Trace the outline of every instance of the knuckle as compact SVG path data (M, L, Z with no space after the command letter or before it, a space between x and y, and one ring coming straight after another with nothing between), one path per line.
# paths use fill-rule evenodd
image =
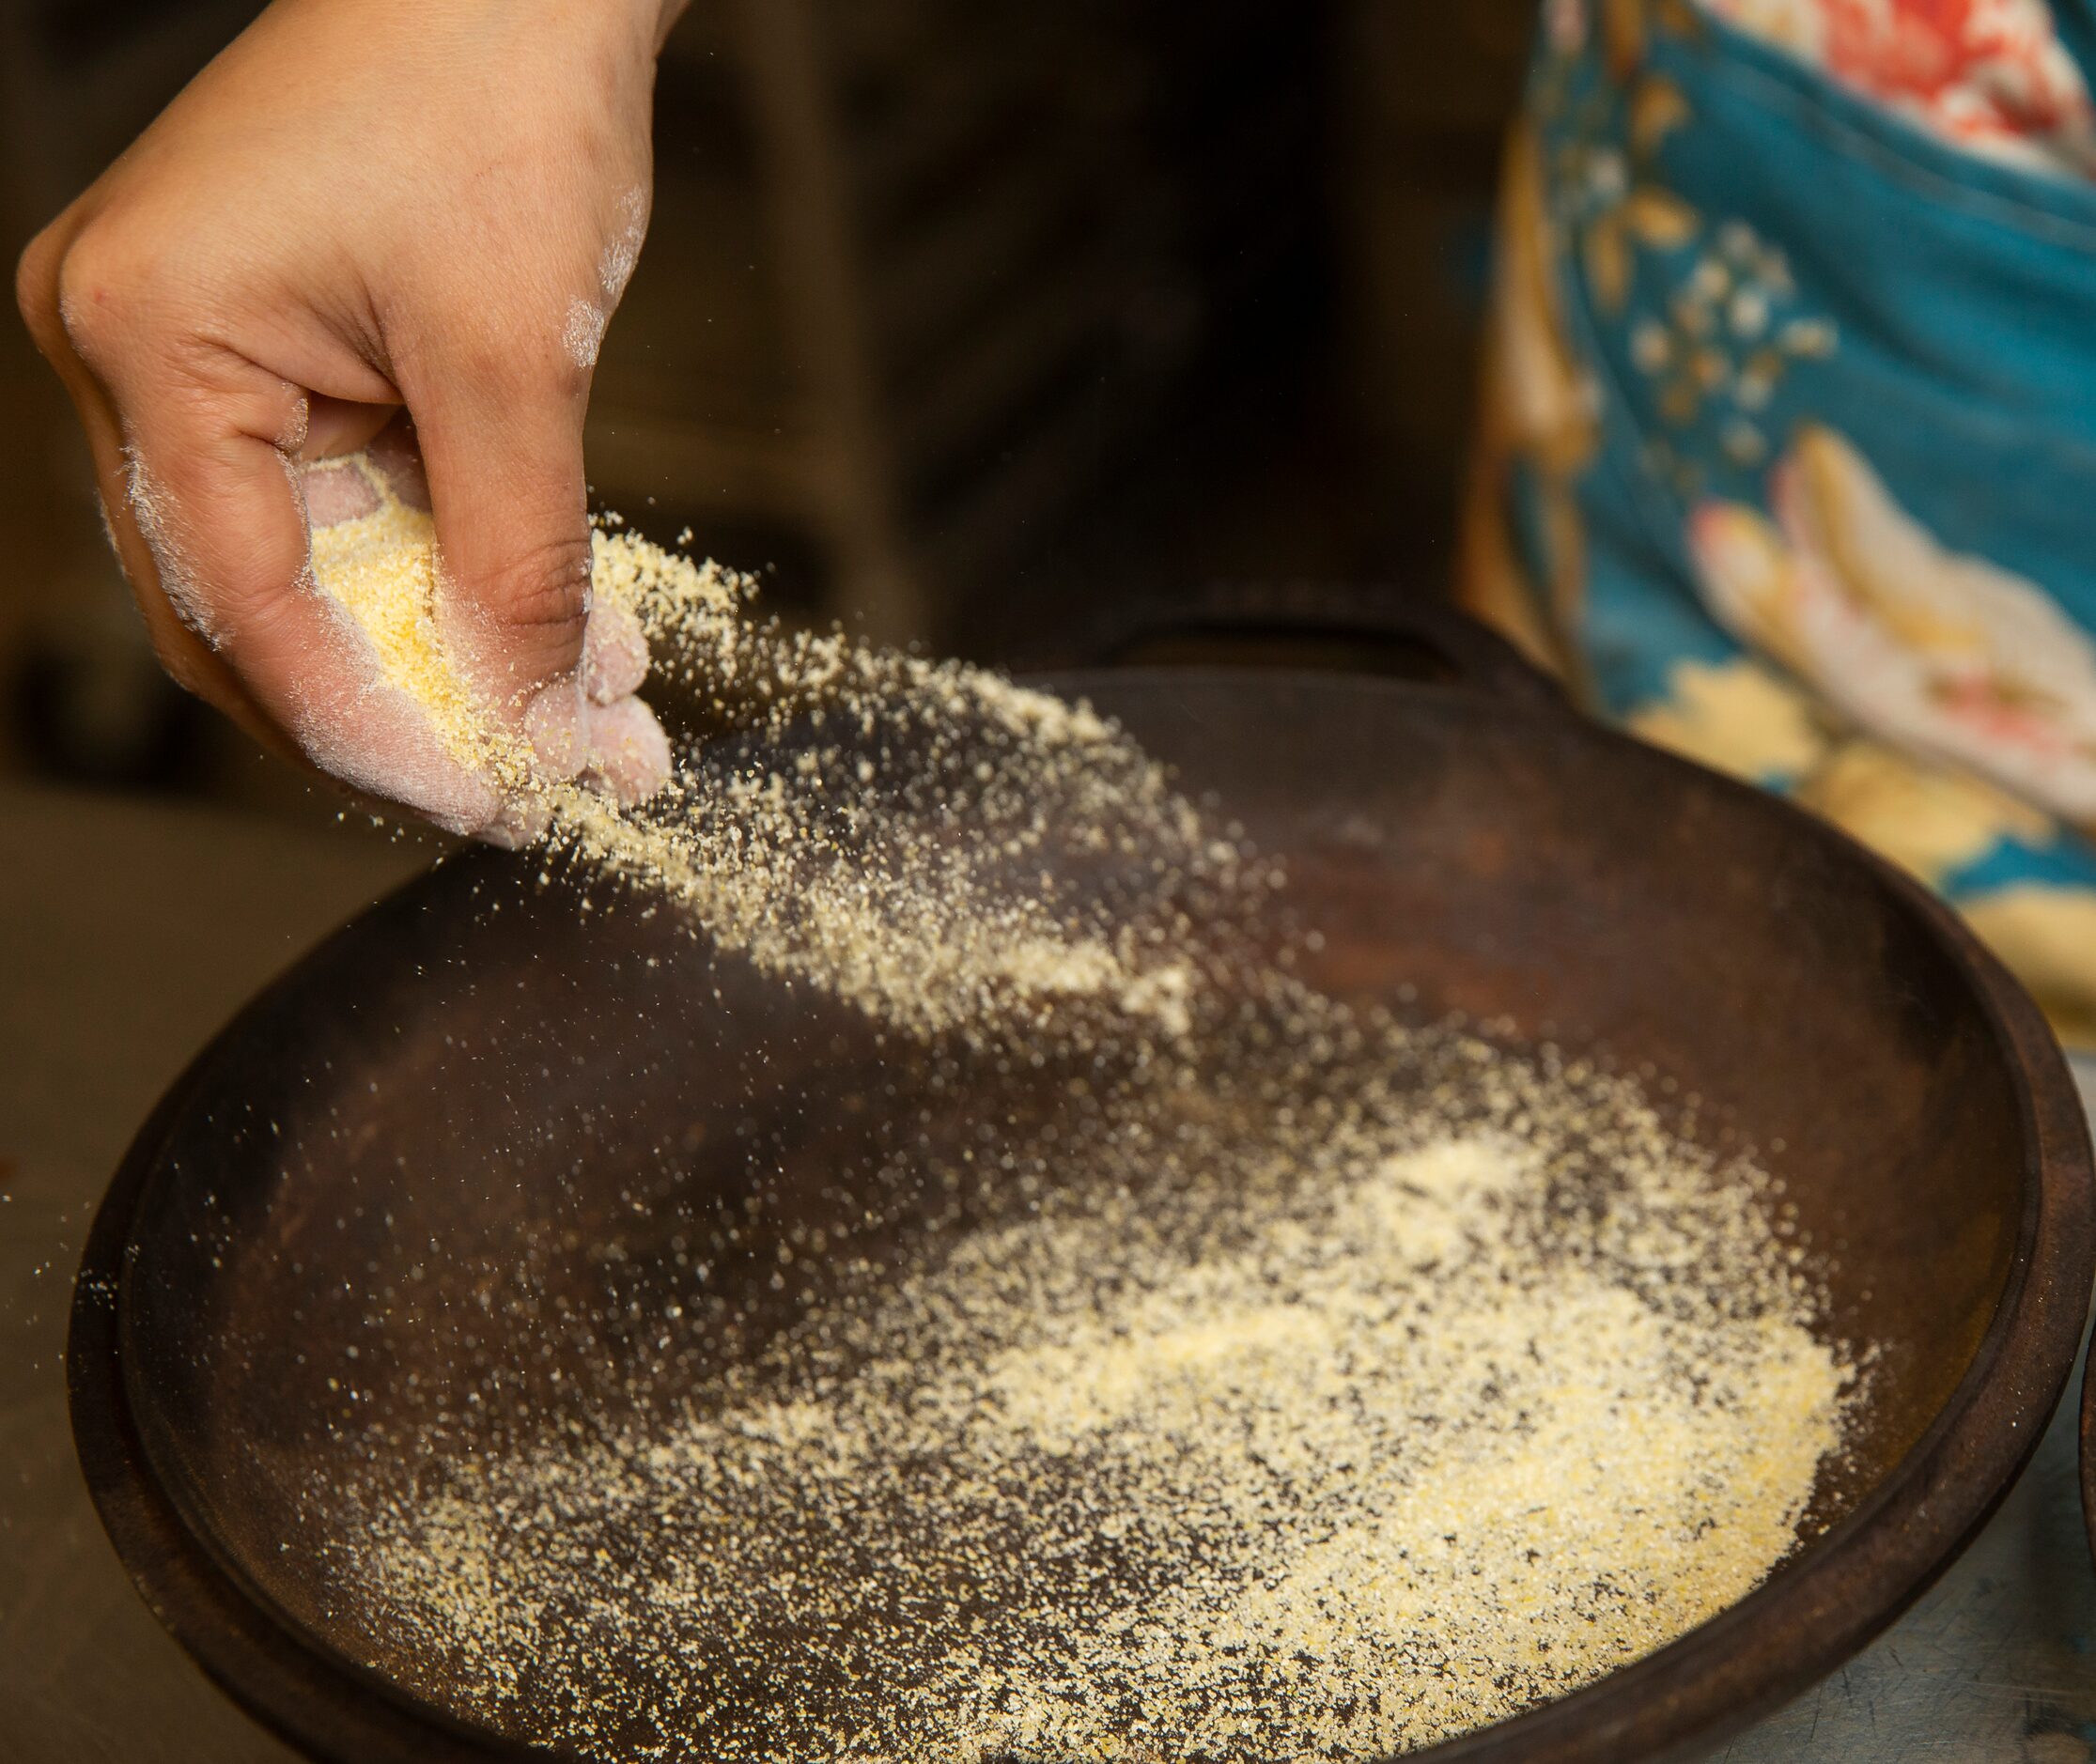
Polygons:
M477 395L477 403L556 408L570 402L586 384L587 376L578 372L576 328L599 329L605 320L593 266L585 273L556 273L535 267L519 272L498 297L468 312L446 312L423 333L414 353L421 367Z
M490 328L475 326L453 340L447 352L452 358L449 368L468 385L505 395L520 387L525 378L516 344Z
M125 290L132 281L131 268L120 250L98 224L89 223L58 254L50 281L54 325L85 359L91 359L116 338L120 329Z
M562 377L558 364L566 360L559 347L557 305L551 330L542 316L535 317L532 301L514 298L470 315L447 322L433 356L441 359L443 372L478 391L484 399L508 404L542 402Z
M517 553L495 571L490 583L493 608L505 624L523 630L541 631L551 637L574 636L579 642L587 610L590 548L586 535L545 540Z
M275 647L298 640L303 627L296 595L292 591L297 578L272 570L237 577L222 585L217 597L227 637L243 644Z

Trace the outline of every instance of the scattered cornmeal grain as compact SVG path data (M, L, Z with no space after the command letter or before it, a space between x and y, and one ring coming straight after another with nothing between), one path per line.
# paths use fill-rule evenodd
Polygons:
M1233 1076L1219 1093L1150 1075L1016 1145L1020 1168L1071 1159L1068 1184L1021 1183L997 1219L923 1243L865 1278L811 1270L799 1315L755 1354L660 1401L548 1418L494 1451L389 1440L374 1462L445 1464L426 1479L330 1491L340 1593L422 1692L507 1732L598 1756L735 1764L1065 1764L1099 1758L1193 1764L1387 1756L1529 1709L1654 1650L1747 1595L1792 1549L1855 1397L1850 1363L1814 1329L1815 1292L1777 1229L1769 1178L1675 1141L1626 1082L1295 999L1295 1039L1249 1035L1227 1047Z
M753 616L753 581L677 555L607 524L593 534L593 594L636 612L649 637L657 672L699 699L698 727L679 741L672 783L651 802L627 809L580 785L540 777L525 740L478 701L440 636L431 517L394 498L379 475L379 508L315 534L314 577L363 628L385 679L419 704L451 757L491 780L507 799L551 817L552 851L674 898L715 941L914 1030L1033 1029L1063 1001L1094 1005L1169 1037L1185 1031L1191 976L1172 952L1189 913L1257 888L1234 843L1209 835L1157 764L1094 712L977 669L862 645L842 635L789 631ZM1091 894L1061 878L1113 859L1116 893Z
M464 1717L588 1757L716 1764L1220 1764L1387 1756L1529 1710L1647 1654L1747 1595L1798 1544L1859 1396L1850 1354L1826 1338L1808 1248L1785 1237L1772 1177L1668 1130L1634 1084L1545 1048L1528 1055L1326 999L1260 952L1274 868L1207 827L1136 745L1095 714L981 673L755 623L747 583L610 528L596 534L594 587L640 614L660 667L699 700L670 788L637 811L535 776L530 755L474 703L437 641L428 520L395 503L316 539L316 569L458 757L551 813L556 848L677 902L714 940L902 1029L887 1093L900 1109L910 1059L927 1129L876 1170L825 1175L834 1229L780 1237L768 1263L731 1220L654 1317L628 1308L588 1329L603 1382L547 1405L518 1405L496 1365L462 1405L373 1430L358 1474L310 1490L333 1607L381 1670ZM928 1127L965 1105L957 1137Z

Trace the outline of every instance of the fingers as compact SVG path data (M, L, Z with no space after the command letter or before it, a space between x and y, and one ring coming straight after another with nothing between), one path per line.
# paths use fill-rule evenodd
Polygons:
M579 678L596 685L578 692L573 674L538 691L525 712L523 727L540 774L550 781L581 780L585 785L606 791L629 807L654 794L668 779L671 763L668 742L649 707L633 693L647 670L645 642L632 614L607 603L592 609L585 625L584 655L601 657L603 664L593 671L586 658Z
M585 692L592 703L606 706L637 691L648 673L649 658L646 638L638 616L628 608L609 601L593 606L586 627L582 658L582 674Z
M405 805L452 831L472 832L492 821L502 806L497 790L450 750L412 697L386 680L370 642L342 607L316 590L309 570L305 481L270 437L292 413L296 392L266 386L258 373L233 371L213 398L140 400L128 445L127 505L148 547L160 583L218 656L230 664L262 709L315 763L360 790ZM345 519L367 511L349 473L334 468L318 473L314 485L324 517Z
M106 534L132 586L154 652L170 676L185 689L221 710L261 742L278 751L296 751L225 663L197 635L186 628L157 583L150 555L127 509L127 460L121 425L109 396L76 351L65 325L59 271L71 239L71 228L56 224L29 243L17 268L17 300L32 338L56 372L75 407L92 455Z
M648 706L635 695L648 672L649 658L645 635L638 616L629 609L608 600L592 607L585 633L582 676L589 705L590 736L582 775L629 806L649 798L667 782L673 766L668 741Z
M440 577L440 623L486 694L505 714L521 720L537 695L551 688L577 700L588 601L590 549L582 457L582 397L577 374L545 363L538 372L454 362L440 384L410 398L436 519Z
M654 796L668 780L673 763L668 740L649 707L637 697L627 697L597 711L593 719L591 751L583 777L628 806L635 805Z
M398 406L392 403L365 403L309 393L303 432L286 438L287 448L302 460L314 460L348 455L366 449L398 419Z
M645 705L626 695L600 706L571 692L540 691L526 709L520 726L532 750L531 774L543 785L578 778L629 803L660 788L669 768L668 744ZM391 496L427 510L421 466L413 449L412 430L403 423L394 426L362 455L303 465L297 470L313 531L379 513ZM494 817L471 828L495 843L526 843L544 830L549 819L548 802L535 788L508 796ZM585 629L585 653L601 647L619 656L617 673L604 676L636 683L647 665L644 641L636 665L628 642L631 615L607 604L591 615ZM613 614L613 639L601 644L594 634L605 614Z
M655 793L671 769L668 744L651 712L633 696L647 671L646 642L637 618L622 608L590 606L591 550L581 443L587 370L560 360L520 340L520 360L484 353L479 372L460 371L457 350L442 381L425 388L411 377L408 391L439 542L439 627L500 711L522 728L544 777L556 781L580 777L630 803ZM399 462L388 467L405 498L413 500L412 469Z
M580 438L588 371L548 332L538 351L454 345L424 354L427 383L394 382L353 351L337 361L321 333L294 337L298 379L316 376L342 395L320 396L203 334L119 252L82 249L78 226L33 245L17 280L24 314L76 404L95 454L110 531L168 671L273 746L292 746L356 788L407 806L449 828L518 843L536 834L544 814L511 803L444 742L421 705L387 679L369 637L311 577L309 531L373 514L386 494L436 516L440 568L439 627L498 720L532 738L545 781L578 778L633 801L658 788L669 770L668 742L634 692L647 668L645 641L631 614L611 608L588 617L589 555ZM421 436L379 399L403 396L425 414ZM518 326L489 325L513 341Z
M519 722L531 750L533 774L544 784L577 779L631 803L660 788L669 773L669 747L651 713L631 695L648 671L645 637L632 611L608 600L595 606L585 619L579 692L573 672L533 694ZM403 416L388 426L362 454L344 459L318 461L300 470L313 530L379 512L389 496L427 514L431 502L412 425ZM544 812L526 816L511 802L500 828L482 829L483 835L516 843L544 828Z

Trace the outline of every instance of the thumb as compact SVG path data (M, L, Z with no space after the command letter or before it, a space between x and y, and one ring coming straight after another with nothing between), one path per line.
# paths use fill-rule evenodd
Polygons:
M204 392L140 397L129 432L123 517L144 536L160 587L189 627L236 672L244 689L275 727L288 733L314 762L362 790L411 807L457 831L486 826L501 806L491 787L458 765L408 696L380 678L370 645L338 607L313 588L301 484L277 440L298 427L296 390L258 370L233 364Z
M582 395L556 379L546 386L454 384L415 409L416 428L436 525L440 580L439 616L446 636L499 714L522 721L541 696L582 702L581 664L589 597L591 548L582 458Z

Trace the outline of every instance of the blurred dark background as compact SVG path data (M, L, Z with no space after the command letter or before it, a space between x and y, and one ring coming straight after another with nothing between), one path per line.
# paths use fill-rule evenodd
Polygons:
M695 0L663 57L657 100L658 191L651 237L598 365L588 455L598 500L664 540L690 525L699 549L769 574L772 603L801 617L853 617L871 632L1006 663L1078 659L1130 598L1190 591L1214 579L1374 581L1431 594L1446 584L1469 418L1498 146L1525 60L1533 0ZM333 813L334 805L162 680L101 534L85 456L56 383L12 321L0 328L0 773ZM253 0L0 0L0 201L10 257L256 10Z

